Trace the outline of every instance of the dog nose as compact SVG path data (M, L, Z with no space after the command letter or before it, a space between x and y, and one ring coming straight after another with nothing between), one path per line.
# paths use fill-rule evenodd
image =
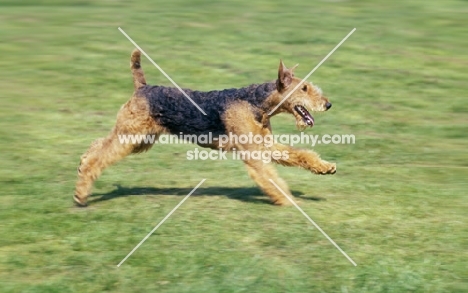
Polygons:
M328 110L332 107L332 104L329 102L327 102L325 106L327 111Z

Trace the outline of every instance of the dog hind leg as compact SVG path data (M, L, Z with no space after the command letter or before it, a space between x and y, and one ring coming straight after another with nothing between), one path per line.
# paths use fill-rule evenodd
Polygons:
M160 134L164 132L164 128L157 124L149 114L147 101L143 98L134 97L122 107L117 116L117 122L110 134L107 137L96 140L82 157L78 171L78 179L75 190L74 200L78 206L86 206L88 196L89 196L93 183L99 176L105 168L117 162L132 153L138 153L149 150ZM144 141L143 138L152 138L151 141ZM130 136L140 139L132 141ZM124 141L123 136L130 140Z
M121 144L114 130L110 135L104 138L100 138L94 142L89 149L81 158L80 165L78 168L78 179L75 190L74 199L75 203L80 206L87 206L87 197L89 196L93 183L100 175L105 168L114 163L122 159L131 153L134 147L132 144Z

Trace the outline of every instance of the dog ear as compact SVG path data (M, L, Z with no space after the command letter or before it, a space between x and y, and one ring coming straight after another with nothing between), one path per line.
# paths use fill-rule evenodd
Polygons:
M292 82L293 74L291 70L287 69L282 60L280 60L280 63L278 71L278 78L276 83L277 89L278 91L282 91L288 87L291 83Z
M294 75L294 70L300 65L298 64L294 65L291 69L289 69L291 72L293 77Z

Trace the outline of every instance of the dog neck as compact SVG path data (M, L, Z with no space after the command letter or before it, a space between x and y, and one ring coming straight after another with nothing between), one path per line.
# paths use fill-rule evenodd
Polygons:
M283 95L276 90L274 90L265 100L265 101L262 106L262 110L267 113L269 113L274 109L276 110L269 116L274 116L278 114L283 112L287 112L288 111L284 108L284 104L282 104L279 108L275 109L276 106L281 103L284 98Z

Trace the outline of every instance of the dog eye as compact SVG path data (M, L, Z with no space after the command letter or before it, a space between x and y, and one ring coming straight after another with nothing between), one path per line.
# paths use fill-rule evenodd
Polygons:
M307 89L307 85L305 85L302 87L302 91L305 91L306 93Z

